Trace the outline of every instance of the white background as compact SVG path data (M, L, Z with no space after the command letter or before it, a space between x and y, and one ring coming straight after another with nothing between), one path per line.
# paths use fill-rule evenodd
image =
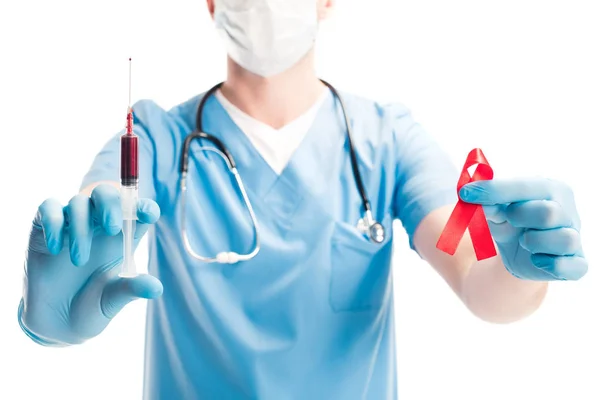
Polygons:
M540 175L567 181L574 189L583 223L584 247L590 262L590 272L581 282L553 283L546 302L534 316L514 325L498 326L484 323L471 316L433 270L409 250L405 234L398 225L395 263L396 323L399 394L401 399L523 400L528 399L599 400L600 281L598 268L599 214L598 209L597 142L600 131L600 9L597 1L511 0L499 1L463 0L340 0L335 17L323 25L318 50L318 72L340 89L384 101L401 101L411 108L416 118L439 140L460 167L469 149L481 146L499 178ZM133 99L151 98L168 108L204 90L225 77L225 55L202 0L54 1L4 1L0 7L0 136L0 171L1 175L0 284L0 399L141 399L145 305L144 300L128 306L99 337L82 346L65 349L48 349L35 345L21 333L16 320L28 231L37 206L47 197L57 197L66 203L75 192L93 157L108 138L124 126L127 101L127 57L133 57ZM139 265L146 265L145 243L137 254Z

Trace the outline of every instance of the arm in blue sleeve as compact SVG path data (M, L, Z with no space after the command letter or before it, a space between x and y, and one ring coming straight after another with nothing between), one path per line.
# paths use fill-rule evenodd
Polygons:
M394 216L400 220L409 237L410 247L415 250L413 240L415 232L421 221L431 212L443 206L456 203L457 199L456 187L458 176L458 171L450 158L433 138L419 123L415 122L409 110L402 106L396 106L394 126L394 131L397 153L396 185L394 197Z
M109 140L95 157L89 170L83 179L80 189L87 187L92 184L103 181L107 181L120 182L120 138L126 132L123 130ZM155 146L154 142L148 133L138 124L134 124L134 133L139 136L139 194L140 198L148 198L156 200L155 179L154 169L155 167Z

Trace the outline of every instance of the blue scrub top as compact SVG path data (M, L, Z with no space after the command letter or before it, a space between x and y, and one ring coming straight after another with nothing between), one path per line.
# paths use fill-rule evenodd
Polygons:
M385 105L344 93L360 169L375 217L384 224L387 234L384 244L372 244L355 229L362 214L362 205L352 172L343 116L339 104L331 92L318 114L314 124L282 173L278 176L261 157L214 96L208 99L203 114L205 130L221 139L233 155L258 219L261 236L261 250L253 260L231 265L201 263L186 252L181 238L179 168L184 137L194 130L196 113L201 95L166 111L151 101L140 101L133 106L136 132L140 137L140 196L155 199L161 208L161 218L149 232L149 273L160 279L165 287L161 298L148 303L144 399L255 399L268 400L307 399L396 399L396 365L391 264L394 220L399 218L411 242L419 221L436 208L456 202L457 170L449 158L401 104ZM191 243L197 254L213 256L222 251L250 252L254 239L251 221L222 159L196 142L191 146L186 223ZM106 180L119 181L119 132L96 157L81 186Z

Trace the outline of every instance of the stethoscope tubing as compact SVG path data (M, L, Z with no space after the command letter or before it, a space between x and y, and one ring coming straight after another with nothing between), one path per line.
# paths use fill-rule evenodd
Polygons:
M198 106L196 117L196 129L185 138L181 154L180 166L181 212L181 231L185 247L189 254L195 258L204 262L235 263L253 258L260 251L260 237L257 219L238 171L233 157L221 140L213 135L204 132L203 125L203 112L206 102L224 83L221 82L211 88L203 97ZM201 256L194 251L187 234L186 223L186 210L187 178L189 159L190 145L196 139L205 139L212 143L216 148L202 146L201 149L214 152L220 155L227 165L229 171L235 179L253 224L255 237L255 245L253 250L246 254L239 254L235 252L220 252L214 257ZM371 240L377 243L383 243L385 236L385 228L373 218L370 205L359 169L357 157L353 141L351 125L343 99L334 87L326 81L321 80L330 90L340 105L345 122L351 165L356 186L359 193L364 210L363 218L358 222L364 233L368 234Z
M184 142L181 159L180 170L180 174L187 173L188 165L189 150L191 143L194 139L205 139L211 141L225 156L228 160L231 168L237 168L234 159L220 139L212 135L205 133L203 127L203 112L206 102L224 83L220 82L207 91L201 100L198 107L196 117L196 131L187 136ZM351 165L356 186L365 212L371 211L371 207L358 166L358 162L354 144L351 125L342 96L338 92L333 86L321 78L321 82L326 85L340 104L346 127L346 133L351 161Z

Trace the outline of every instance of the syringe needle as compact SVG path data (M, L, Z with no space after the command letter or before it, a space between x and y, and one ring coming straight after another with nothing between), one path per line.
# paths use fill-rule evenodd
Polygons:
M129 58L129 98L128 103L127 116L126 133L129 135L133 135L133 115L131 103L131 58Z
M129 58L129 99L128 104L130 109L131 107L131 60L133 59Z

